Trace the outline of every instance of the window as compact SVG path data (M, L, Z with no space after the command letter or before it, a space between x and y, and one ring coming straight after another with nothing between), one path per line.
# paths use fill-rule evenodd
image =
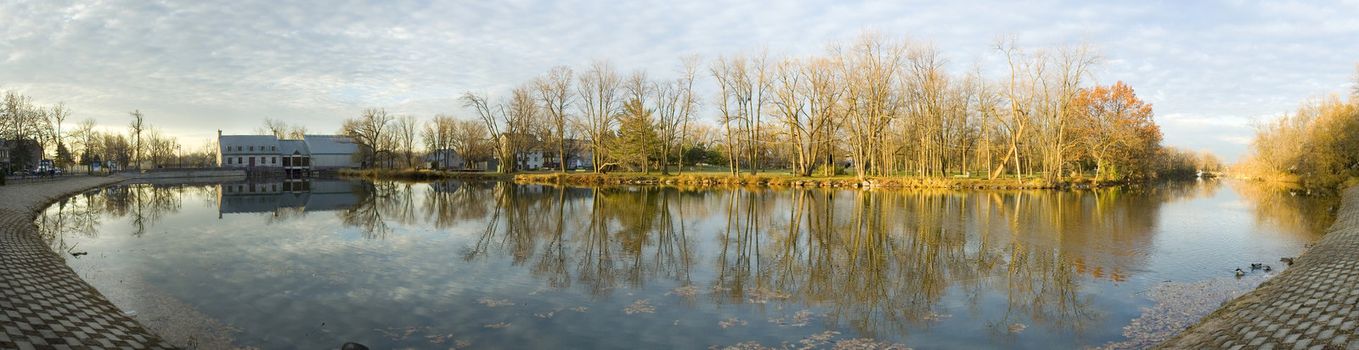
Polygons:
M277 157L271 157L271 164L277 164Z
M275 151L277 150L276 147L277 146L271 146L270 149L271 151Z
M243 162L243 158L241 157L237 157L237 164L244 164Z
M228 165L232 164L232 159L228 157L229 158L226 158L227 163Z

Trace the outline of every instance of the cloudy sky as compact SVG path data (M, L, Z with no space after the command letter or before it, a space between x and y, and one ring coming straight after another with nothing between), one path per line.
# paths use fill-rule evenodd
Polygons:
M1231 160L1243 153L1253 122L1276 118L1309 98L1350 91L1359 54L1359 0L1334 2L1238 1L1209 2L1153 1L1106 3L1091 1L956 2L854 1L779 2L690 0L686 1L381 1L324 1L279 5L272 1L199 2L99 1L87 2L0 0L0 89L20 90L40 103L66 102L78 119L92 118L105 127L125 130L128 110L141 109L155 127L197 145L220 129L227 133L250 133L269 117L307 125L312 132L334 132L342 120L371 105L425 119L439 112L471 117L454 99L465 90L498 94L557 65L582 67L594 59L608 59L624 72L642 68L658 78L673 74L680 56L695 54L708 58L765 48L774 55L810 55L823 51L827 43L848 40L866 30L934 43L957 72L968 70L975 64L996 68L1001 62L991 46L998 36L1013 35L1022 47L1038 48L1085 42L1094 45L1104 58L1093 79L1101 85L1125 80L1154 105L1168 145L1211 150Z

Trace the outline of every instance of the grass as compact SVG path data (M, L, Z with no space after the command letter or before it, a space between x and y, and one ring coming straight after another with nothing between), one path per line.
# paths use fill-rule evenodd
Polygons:
M1077 187L1097 187L1111 185L1112 183L1083 180L1068 180L1051 182L1037 178L1016 179L1012 177L992 179L973 177L870 177L861 181L855 176L843 175L824 177L810 177L798 176L784 172L773 172L754 175L744 174L733 175L727 172L688 172L678 175L668 175L636 173L611 173L607 174L589 173L527 173L514 176L515 182L540 184L598 186L603 185L664 185L694 187L717 186L865 188L908 188L997 189L1051 189Z
M510 175L488 172L468 172L422 169L411 169L340 169L337 174L342 177L359 178L374 180L389 180L422 181L446 179L498 180L510 179Z
M851 175L821 176L799 176L783 171L774 171L752 175L745 173L733 175L726 171L714 170L684 172L680 174L662 175L658 173L620 172L607 173L579 172L562 173L550 171L524 172L512 175L487 172L464 172L421 169L348 169L337 172L340 176L376 180L423 181L447 179L490 180L512 180L518 183L585 186L643 185L689 187L849 188L942 189L1053 189L1101 187L1116 184L1111 182L1098 182L1087 179L1072 179L1053 182L1034 177L1017 179L1011 176L994 179L972 176L936 177L895 176L871 177L863 180Z

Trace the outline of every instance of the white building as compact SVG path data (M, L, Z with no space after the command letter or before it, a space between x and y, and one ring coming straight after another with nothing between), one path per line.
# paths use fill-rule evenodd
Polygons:
M288 139L279 139L272 135L221 135L219 131L218 146L218 163L221 167L254 169L261 168L278 168L284 171L301 174L318 169L353 168L359 165L354 159L354 154L358 152L358 146L346 137L333 135L305 135L302 140Z
M427 153L425 156L425 161L431 169L460 170L464 169L465 161L454 149L441 149Z

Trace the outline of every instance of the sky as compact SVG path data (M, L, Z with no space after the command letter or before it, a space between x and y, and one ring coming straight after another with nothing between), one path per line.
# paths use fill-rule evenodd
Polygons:
M865 31L934 45L959 74L979 64L999 78L1003 59L993 48L998 37L1013 37L1022 48L1036 49L1088 43L1103 57L1089 83L1128 82L1144 100L1152 102L1167 145L1214 152L1230 161L1245 153L1254 124L1280 117L1308 99L1351 91L1359 56L1359 1L1010 1L988 2L954 1L617 1L324 1L278 4L274 1L46 1L0 0L0 90L18 90L41 104L63 102L74 111L71 120L94 119L107 130L126 131L129 110L141 110L153 126L191 146L202 144L220 130L227 134L252 133L268 117L304 125L313 133L336 133L343 119L357 116L363 108L377 107L427 120L437 113L474 118L455 98L467 91L498 96L559 64L582 69L594 60L605 59L622 71L645 70L655 78L674 77L683 56L696 55L704 59L766 50L773 56L805 56L823 53L829 43L849 41Z

